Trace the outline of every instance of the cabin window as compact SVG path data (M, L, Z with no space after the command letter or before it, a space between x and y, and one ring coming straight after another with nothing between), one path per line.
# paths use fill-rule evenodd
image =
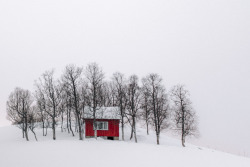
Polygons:
M96 121L97 129L98 130L108 130L108 122L104 122ZM94 131L94 126L93 129Z

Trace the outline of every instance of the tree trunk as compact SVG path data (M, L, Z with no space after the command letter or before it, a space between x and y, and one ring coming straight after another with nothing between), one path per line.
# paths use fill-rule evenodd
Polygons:
M157 145L161 144L160 143L159 141L159 137L160 137L158 133L157 133L156 137L157 135Z
M24 126L23 124L22 131L23 138L25 138L24 127Z
M124 142L124 121L122 116L122 139Z
M94 109L94 115L93 113L94 117L94 123L93 121L94 127L94 136L97 141L97 129L96 116L96 107L94 107L93 111Z
M42 122L43 126L42 124L43 132L43 136L45 136L44 131L44 127L45 129L44 124L44 120L42 120ZM42 117L42 119L43 119L43 118Z
M95 120L94 127L95 125L94 136L96 140L97 138L97 125Z
M155 96L154 87L153 90L153 96L152 94L153 102L153 109L154 119L155 129L157 140L157 145L159 145L159 141L158 126L157 118L156 114L157 116L156 105L155 100Z
M145 109L146 115L146 125L147 131L147 135L149 135L149 131L148 126L149 122L148 124L148 111L147 104L146 105ZM145 101L146 101L146 104L147 102L147 97Z
M22 121L21 125L22 133L23 138L25 138L24 127L24 119L22 115Z
M53 127L53 140L56 140L56 136L55 127Z
M75 115L75 132L79 133L78 132L78 118L76 113Z
M27 141L29 141L28 136L28 126L27 115L25 118L25 136Z
M82 123L82 137L84 140L84 136L83 138L85 131L85 123L83 118Z
M53 131L53 140L56 140L56 136L55 127L55 118L53 118L53 123L52 127Z
M147 134L148 135L149 135L148 122L147 120L146 122Z
M67 127L68 133L70 133L69 126L69 115L68 117L69 113L67 110Z
M185 116L184 108L182 107L182 146L185 147L185 143L184 145L185 141L185 135L184 137L185 130L185 126L184 122L185 122L184 116ZM182 105L182 101L181 104Z
M28 136L28 130L27 125L26 123L25 130L25 137L27 141L29 141Z
M136 123L134 119L134 130L133 131L134 131L135 142L137 143L137 136L136 136ZM134 118L135 119L135 118Z
M72 134L73 137L74 135L74 133L72 129L71 120L71 116L69 111L69 128Z
M134 122L132 122L131 132L130 141L133 137L133 129L134 131L133 127L134 125L133 126Z
M61 132L63 132L63 114L62 112L61 119Z
M182 136L182 146L185 147L185 138L183 133Z
M81 122L78 114L77 118L78 120L79 134L79 140L83 140L82 133L82 129Z
M29 132L25 131L25 136L27 141L29 141L28 137L28 133Z
M122 100L120 96L120 107L121 121L122 135L122 139L124 142L124 113L123 109Z
M36 135L36 134L32 128L30 128L30 129L34 135L34 136L36 140L37 141L38 141Z
M46 129L45 136L47 136L47 132L48 126L46 126Z

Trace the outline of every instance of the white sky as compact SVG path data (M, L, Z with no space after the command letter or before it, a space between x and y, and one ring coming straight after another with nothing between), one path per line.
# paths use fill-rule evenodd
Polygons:
M184 83L190 91L195 108L200 119L200 129L202 137L197 141L204 145L240 154L246 154L250 157L250 120L250 111L249 107L250 95L250 0L129 0L74 0L70 1L62 0L12 0L0 0L0 71L2 72L0 86L0 127L9 123L5 118L5 106L9 93L17 86L32 90L34 89L34 81L46 70L55 68L59 75L65 65L72 63L83 66L94 61L100 64L106 73L107 79L114 71L120 71L128 75L135 73L141 77L151 72L157 72L162 76L168 89L175 84Z

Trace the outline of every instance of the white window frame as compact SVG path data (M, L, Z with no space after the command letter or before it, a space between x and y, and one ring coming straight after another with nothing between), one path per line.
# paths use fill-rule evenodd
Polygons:
M96 121L97 126L97 130L109 130L109 126L108 121ZM102 127L104 128L105 127L104 124L108 125L106 127L108 128L104 129L99 129L98 123L99 124L103 124ZM93 131L95 127L94 126L94 122L93 125Z

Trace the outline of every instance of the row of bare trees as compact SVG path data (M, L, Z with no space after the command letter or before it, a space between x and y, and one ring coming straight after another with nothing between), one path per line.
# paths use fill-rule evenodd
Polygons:
M54 70L46 71L35 83L35 93L32 95L29 90L24 90L20 88L16 88L10 95L7 104L7 111L9 120L14 124L20 127L24 136L28 141L28 130L31 130L36 137L34 130L38 125L43 128L43 136L47 136L47 129L51 127L53 134L53 139L56 140L56 127L61 123L61 131L67 131L75 137L75 133L79 133L79 139L83 141L84 127L84 110L86 106L90 109L94 119L94 132L95 138L97 138L96 113L101 107L119 107L121 119L120 121L121 129L121 136L124 141L124 129L126 124L130 125L131 129L130 139L134 138L137 143L137 132L136 127L138 120L144 120L148 135L150 127L154 128L157 144L160 144L160 135L162 130L169 127L181 133L182 139L182 145L185 146L185 138L191 135L195 135L197 131L197 120L188 92L183 85L177 85L169 92L167 92L161 77L157 74L150 74L140 80L136 74L126 78L124 74L118 72L114 73L110 81L105 81L104 73L97 63L90 63L85 69L74 65L70 65L66 66L61 77L56 80Z

